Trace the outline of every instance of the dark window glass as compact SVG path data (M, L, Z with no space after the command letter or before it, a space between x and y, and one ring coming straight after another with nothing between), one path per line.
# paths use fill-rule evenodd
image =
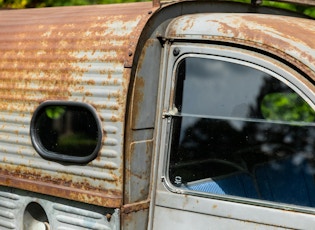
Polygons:
M313 156L315 140L315 113L305 100L284 83L272 76L262 71L247 66L226 61L198 58L186 58L177 66L175 106L179 112L172 116L171 149L169 167L169 179L176 186L186 189L201 192L231 195L315 207L315 189L313 164L314 160Z
M39 153L44 157L54 160L58 160L70 162L80 162L84 163L93 159L99 150L101 138L100 126L97 117L90 107L84 104L74 103L52 103L50 102L40 106L34 114L32 125L32 135L33 143Z

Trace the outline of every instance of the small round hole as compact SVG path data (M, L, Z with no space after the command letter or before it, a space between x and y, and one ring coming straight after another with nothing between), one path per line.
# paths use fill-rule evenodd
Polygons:
M33 202L29 203L31 204L28 204L24 212L23 223L23 229L26 230L32 229L33 230L49 230L50 228L48 218L45 211L42 207L42 206L37 203Z

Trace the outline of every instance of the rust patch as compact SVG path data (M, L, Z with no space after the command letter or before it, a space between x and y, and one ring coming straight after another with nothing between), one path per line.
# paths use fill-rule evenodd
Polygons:
M273 19L272 17L252 17L248 15L244 15L243 18L245 21L249 20L253 20L253 22L264 27L269 28L274 31L276 31L274 34L278 34L276 32L279 32L279 35L282 36L288 37L290 41L306 44L311 47L315 49L315 43L311 36L307 36L311 34L315 34L314 30L315 28L309 20L305 19L294 19L286 17L277 17Z
M302 71L315 81L315 73L311 68L295 58L290 55L283 50L280 50L271 45L263 44L252 41L235 38L230 38L219 36L203 36L204 39L209 40L219 41L223 41L231 43L240 44L247 46L249 46L262 50L267 50L271 53L282 58L295 66L298 66L301 71ZM315 87L307 81L306 82L304 78L302 79L298 79L311 87Z
M83 101L92 105L97 111L106 110L111 111L101 118L103 124L107 122L119 122L124 125L127 92L130 78L130 68L124 68L126 59L131 60L126 50L134 51L143 27L149 17L148 10L152 8L150 3L134 3L112 5L77 7L49 8L0 12L0 110L7 114L0 113L1 122L8 122L3 125L8 127L13 121L6 121L8 114L17 113L19 118L24 117L25 124L28 128L32 113L41 102L48 100L66 100ZM84 173L84 167L95 167L96 171L105 167L110 178L89 178L83 173L74 178L71 173L59 172L51 172L33 168L27 162L35 163L39 157L35 151L31 152L31 141L20 143L22 147L17 150L2 148L2 162L8 161L7 155L11 160L0 166L0 184L50 195L108 207L121 207L122 201L123 151L119 152L124 138L120 137L119 141L112 137L108 136L103 126L104 135L102 142L108 146L119 146L114 154L118 161L104 163L104 157L99 154L96 160L87 166L81 166ZM17 143L25 132L14 131ZM102 91L105 85L116 89L112 91ZM6 142L8 138L4 133L0 138L0 142ZM11 154L19 154L20 160L14 161ZM28 152L24 157L23 152L25 145ZM92 97L105 97L100 100ZM57 164L50 161L51 165Z
M143 92L145 84L145 80L144 77L138 75L138 72L137 72L135 80L132 87L133 89L131 102L132 104L131 109L132 107L131 118L131 127L133 127L135 123L136 125L136 120L138 117L140 110L140 106L143 101L144 97L144 92ZM155 43L154 42L153 40L148 40L145 44L142 50L137 66L137 70L141 70L146 56L146 50Z
M136 212L142 210L148 209L150 205L150 200L145 200L140 202L124 205L121 210L121 211L123 214L127 214L132 212Z
M66 100L71 97L71 90L75 87L80 90L77 86L83 73L87 71L90 66L79 64L88 61L124 63L126 56L125 52L132 44L137 43L138 28L135 23L135 28L130 32L130 24L139 22L146 15L148 4L132 5L137 8L136 12L130 6L122 5L103 7L84 7L84 13L76 7L65 8L56 15L57 9L29 10L4 12L1 17L0 46L0 95L4 95L0 100L2 110L13 110L17 109L11 101L21 100L32 101L35 105L42 101L53 99ZM94 84L93 80L88 80L87 85ZM101 52L103 55L92 56L97 52ZM80 13L80 17L76 17L76 13ZM128 34L135 34L127 38ZM49 19L48 15L53 15ZM21 109L21 105L17 106Z
M315 46L315 41L313 38L315 35L315 27L314 20L291 17L283 16L255 14L231 14L218 13L214 14L201 14L184 16L174 20L170 25L167 36L171 39L175 38L201 39L217 41L221 41L238 44L242 44L268 51L294 64L308 75L314 79L315 71L315 58L314 54Z
M27 171L26 167L21 166L17 169L0 169L0 184L6 186L42 193L48 195L56 196L68 199L71 199L79 201L96 205L117 208L121 206L122 202L122 196L121 191L108 190L92 187L88 184L84 183L73 183L70 178L59 179L43 174L39 172L35 172L35 170Z
M95 80L88 80L87 83L89 85L95 85Z
M114 116L110 119L115 122L119 121L124 122L125 118L126 105L127 97L127 93L130 79L131 69L127 68L125 68L123 74L122 90L123 91L119 92L119 96L117 98L119 112L118 116Z
M195 20L194 20L196 16L192 15L189 20L187 20L183 28L184 31L185 29L185 31L190 29L194 26L195 22Z
M138 40L142 31L148 20L157 9L158 11L158 7L154 6L154 8L152 8L146 12L146 16L140 21L133 34L130 41L129 47L127 51L127 58L124 66L127 68L132 68L133 61L134 59L134 55L136 48L138 44Z
M315 35L315 28L314 24L310 23L310 20L285 17L269 16L243 15L239 17L231 17L231 20L227 15L226 21L216 21L220 26L218 30L222 33L234 39L244 40L248 42L253 42L279 50L278 53L298 53L301 57L311 63L315 63L315 58L311 50L315 50L315 43L313 38Z
M140 106L143 100L144 93L143 92L144 87L145 83L145 79L141 77L137 77L135 81L134 91L133 95L132 106L132 124L135 124L138 116Z

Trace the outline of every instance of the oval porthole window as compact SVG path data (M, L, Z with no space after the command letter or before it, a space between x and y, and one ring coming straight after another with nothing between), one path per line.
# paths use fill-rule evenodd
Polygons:
M36 110L33 115L31 123L31 135L33 146L42 157L50 160L74 163L86 163L94 159L100 150L102 137L100 122L93 107L87 104L75 102L69 102L49 101L41 104Z

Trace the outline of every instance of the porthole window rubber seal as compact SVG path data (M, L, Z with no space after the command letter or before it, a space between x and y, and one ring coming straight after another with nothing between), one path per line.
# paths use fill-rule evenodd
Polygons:
M103 135L102 133L101 122L94 107L88 104L80 102L66 101L45 101L39 105L33 113L30 125L30 135L32 144L34 148L39 155L45 159L62 163L71 164L86 164L95 159L100 151L102 144L102 139ZM44 108L50 106L69 106L81 108L85 109L91 113L96 123L97 127L97 143L92 153L86 156L81 157L79 156L73 156L69 155L61 154L57 152L47 150L43 145L37 132L36 128L36 124L39 114Z

